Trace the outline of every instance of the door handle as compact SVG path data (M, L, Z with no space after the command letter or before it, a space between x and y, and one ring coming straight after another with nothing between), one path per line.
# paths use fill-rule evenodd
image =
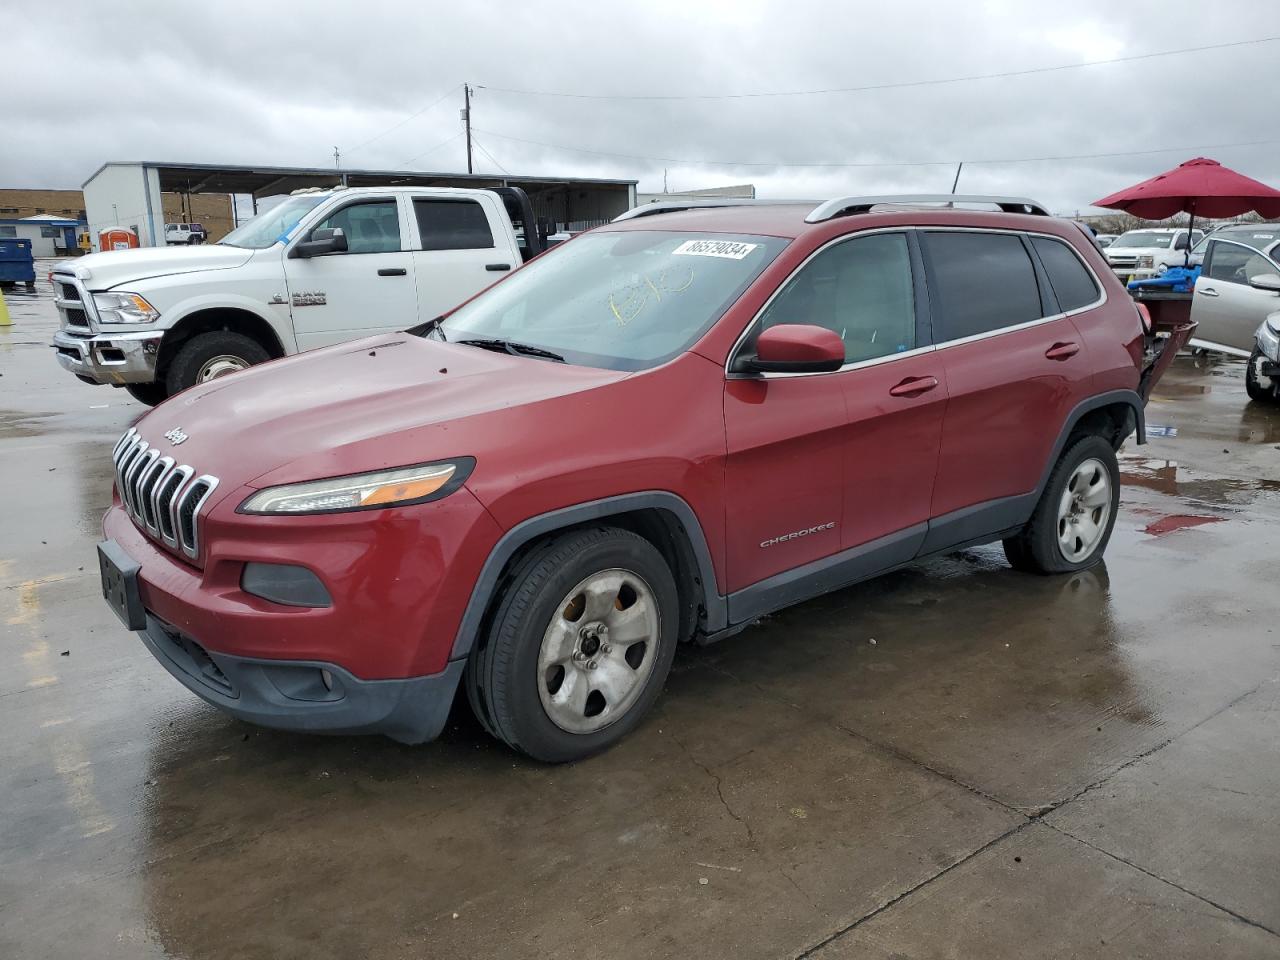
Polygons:
M928 376L926 377L909 377L900 382L889 389L889 395L896 397L915 397L934 389L940 384L936 377Z
M1197 292L1200 292L1203 296L1214 297L1218 297L1219 295L1215 288L1209 287L1197 287Z
M1050 347L1045 353L1045 357L1052 360L1064 361L1074 356L1079 352L1080 348L1078 344L1071 342L1059 342Z
M485 270L493 272L507 271L511 269L511 265L507 263L492 263L486 265Z
M379 277L402 276L406 276L407 272L405 268L400 267L398 268L382 268L378 269L377 273Z

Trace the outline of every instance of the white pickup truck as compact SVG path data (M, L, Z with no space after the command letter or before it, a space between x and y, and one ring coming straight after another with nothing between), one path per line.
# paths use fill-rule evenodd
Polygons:
M343 188L294 194L211 245L135 249L94 254L57 266L52 275L61 325L52 342L59 363L86 383L122 386L139 401L153 405L190 386L277 357L385 331L408 328L450 310L545 248L547 226L536 222L528 197L518 187L490 190L439 188Z

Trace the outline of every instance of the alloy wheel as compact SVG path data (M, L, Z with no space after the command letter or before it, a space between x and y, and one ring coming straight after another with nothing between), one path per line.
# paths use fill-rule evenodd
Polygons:
M1078 563L1088 558L1096 550L1107 529L1112 507L1112 481L1106 466L1099 460L1092 458L1083 461L1074 469L1062 494L1059 507L1057 529L1059 547L1064 558L1072 563Z

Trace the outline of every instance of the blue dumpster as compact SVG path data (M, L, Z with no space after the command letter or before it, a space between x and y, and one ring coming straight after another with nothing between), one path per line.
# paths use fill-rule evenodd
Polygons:
M30 239L0 238L0 285L9 286L17 282L23 282L30 288L34 288L35 274L34 261Z

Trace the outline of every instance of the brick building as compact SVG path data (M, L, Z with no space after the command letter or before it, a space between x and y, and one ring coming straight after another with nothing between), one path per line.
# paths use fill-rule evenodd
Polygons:
M0 219L23 218L44 214L60 216L81 221L86 221L85 202L81 190L0 188ZM219 239L233 228L231 196L224 194L193 194L189 198L182 193L162 193L163 216L164 222L198 222L205 226L210 242ZM134 211L118 210L121 226L136 226L139 219Z

